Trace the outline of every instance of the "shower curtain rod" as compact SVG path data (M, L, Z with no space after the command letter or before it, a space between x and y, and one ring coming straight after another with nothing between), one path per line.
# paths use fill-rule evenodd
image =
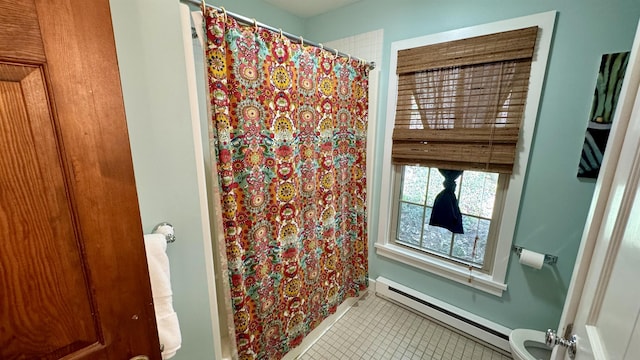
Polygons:
M304 42L304 45L308 45L324 49L329 52L335 53L340 56L347 57L360 61L362 61L369 66L372 71L375 67L375 62L370 62L350 55L331 48L325 47L319 43L316 43L311 41L305 40L300 36L295 35L256 21L253 19L225 10L227 16L230 16L246 25L256 25L270 30L274 32L279 33L296 42L300 43ZM180 0L181 2L201 7L202 2L197 0ZM218 11L222 11L223 10L219 7L207 4L205 5Z

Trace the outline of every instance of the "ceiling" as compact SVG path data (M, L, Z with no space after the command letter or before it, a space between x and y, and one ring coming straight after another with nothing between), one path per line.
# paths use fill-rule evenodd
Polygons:
M306 18L321 14L359 1L360 0L263 0L283 10L284 10L300 17Z

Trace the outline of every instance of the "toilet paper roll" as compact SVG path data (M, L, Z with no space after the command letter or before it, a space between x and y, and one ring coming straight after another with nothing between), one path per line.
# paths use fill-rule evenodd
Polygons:
M524 249L522 249L520 256L519 263L537 269L541 269L544 263L545 255L539 253Z

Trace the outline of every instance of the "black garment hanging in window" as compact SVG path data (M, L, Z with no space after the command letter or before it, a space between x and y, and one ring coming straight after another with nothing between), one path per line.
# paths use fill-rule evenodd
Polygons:
M429 225L441 227L447 229L453 233L463 234L462 216L459 207L458 201L455 195L456 184L455 181L458 177L462 175L463 171L457 170L449 170L439 169L439 172L444 176L445 180L443 183L444 189L436 196L433 207L430 220Z

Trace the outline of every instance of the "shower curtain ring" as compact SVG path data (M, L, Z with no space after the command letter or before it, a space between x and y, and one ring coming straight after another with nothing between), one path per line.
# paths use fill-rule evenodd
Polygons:
M321 50L324 50L324 47L322 43L320 43L318 44Z
M222 11L224 15L224 20L226 24L227 21L227 13L224 7L221 6L220 8Z
M304 48L304 40L302 36L300 36L300 40L301 48Z
M348 54L348 61L350 64L351 60L351 56L352 55Z
M258 27L257 22L255 18L251 19L253 20L253 24L254 26L255 32L258 32Z
M206 13L206 5L205 0L202 0L201 3L203 15L204 14Z
M283 39L283 32L281 28L279 29L280 33L280 37L282 41Z
M334 49L335 53L335 58L337 59L339 57L339 53L337 49Z

